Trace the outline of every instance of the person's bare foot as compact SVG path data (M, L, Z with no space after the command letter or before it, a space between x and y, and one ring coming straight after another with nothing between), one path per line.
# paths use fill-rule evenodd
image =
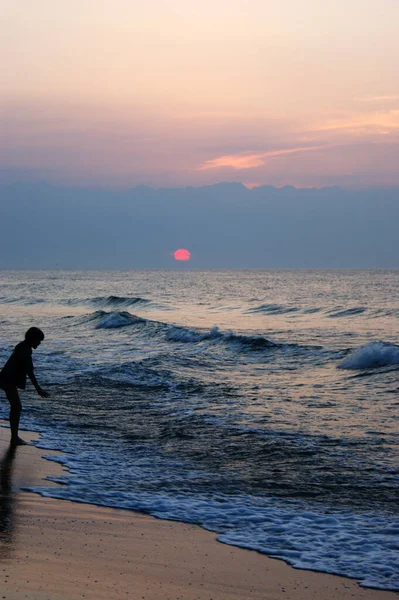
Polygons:
M11 441L11 445L14 446L27 445L27 441L26 443L22 438L18 437L14 439L12 437Z

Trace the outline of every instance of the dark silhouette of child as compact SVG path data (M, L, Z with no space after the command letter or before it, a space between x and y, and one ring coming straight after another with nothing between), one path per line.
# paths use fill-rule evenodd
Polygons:
M0 373L0 388L3 389L10 404L10 412L9 416L11 431L11 444L15 446L25 444L25 443L18 435L19 424L22 407L19 396L18 389L25 389L26 385L26 376L28 376L32 382L39 395L44 398L51 396L41 388L38 383L34 374L32 359L32 348L36 349L44 339L44 335L42 331L36 327L32 327L25 333L25 340L18 344Z

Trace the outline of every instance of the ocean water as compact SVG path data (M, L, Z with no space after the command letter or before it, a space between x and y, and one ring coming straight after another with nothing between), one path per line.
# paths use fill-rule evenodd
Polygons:
M398 452L399 364L399 270L349 271L298 270L174 271L0 271L0 360L2 365L29 326L42 327L47 339L33 354L37 379L53 396L41 400L29 386L23 394L23 426L41 433L39 448L61 450L58 460L69 469L61 478L53 478L64 486L35 488L35 492L49 496L148 513L157 517L191 522L218 533L219 541L255 550L280 558L296 567L345 575L357 579L363 586L399 590L399 456ZM4 397L0 402L0 417L7 418L9 405Z

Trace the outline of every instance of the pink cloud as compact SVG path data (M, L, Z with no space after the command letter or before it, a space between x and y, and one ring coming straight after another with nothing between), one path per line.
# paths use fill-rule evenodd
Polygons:
M224 155L213 159L207 160L199 167L195 170L204 170L224 168L226 167L238 170L253 169L264 165L269 160L277 157L323 149L326 147L324 146L312 146L308 147L302 147L270 151L262 153L253 153L255 154L244 153L233 155Z
M213 119L204 114L180 119L134 111L128 114L124 111L106 112L99 107L90 111L85 107L8 102L0 101L0 116L4 122L2 145L0 145L0 170L10 178L38 179L55 182L124 187L145 184L156 186L206 185L229 179L243 180L251 185L269 184L278 186L289 184L302 187L325 185L399 185L397 162L399 143L399 113L398 109L356 111L344 110L322 117L315 115L307 122L288 122L255 116L224 119L224 113L217 113Z

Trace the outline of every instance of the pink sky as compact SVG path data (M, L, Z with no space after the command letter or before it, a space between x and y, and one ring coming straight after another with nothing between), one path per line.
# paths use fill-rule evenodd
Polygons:
M203 185L223 181L241 181L248 184L363 187L371 185L399 185L399 2L395 0L288 0L282 1L268 0L149 0L142 4L127 0L71 0L67 2L3 0L0 12L0 51L2 58L0 94L0 177L38 179L61 183L123 187L144 184L159 186Z

